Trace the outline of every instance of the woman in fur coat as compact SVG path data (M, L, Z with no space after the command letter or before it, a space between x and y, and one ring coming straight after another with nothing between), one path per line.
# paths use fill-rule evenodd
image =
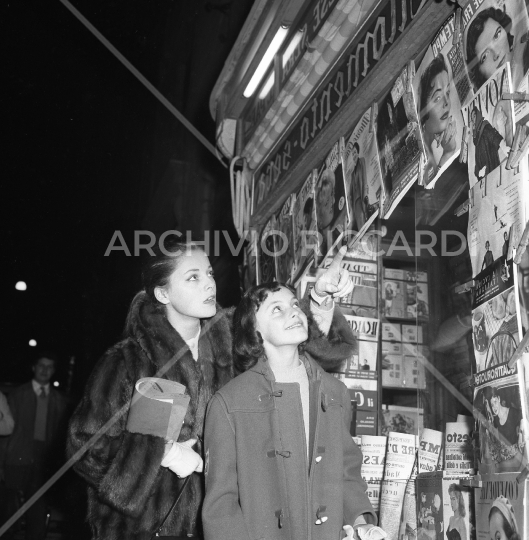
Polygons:
M232 309L223 309L216 305L216 287L208 257L201 248L193 244L165 243L165 249L148 261L143 272L144 289L132 300L127 319L124 339L108 350L96 366L88 382L85 393L70 422L67 449L69 457L75 460L74 468L88 483L88 519L94 540L148 540L168 513L185 478L193 473L202 471L202 437L206 406L212 395L235 375L232 354ZM310 308L304 307L309 319L310 338L306 350L327 369L337 366L352 353L354 338L345 318L333 306L331 296L346 295L352 287L347 271L339 269L343 250L327 271L318 278ZM190 401L178 441L167 441L159 437L126 431L126 421L135 383L143 377L162 377L185 385ZM178 503L166 521L162 535L201 536L200 510L203 499L203 474L193 474Z

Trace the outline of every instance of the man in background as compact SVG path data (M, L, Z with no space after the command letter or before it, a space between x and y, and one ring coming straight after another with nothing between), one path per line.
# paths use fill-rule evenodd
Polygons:
M56 467L63 458L64 454L67 402L66 398L53 388L51 381L56 369L57 357L52 353L40 353L32 365L33 379L11 391L8 400L15 424L14 431L7 441L4 466L6 487L8 491L10 516L14 513L22 498L26 501L44 484L57 469ZM46 533L46 500L44 495L38 498L25 514L26 540L43 540Z

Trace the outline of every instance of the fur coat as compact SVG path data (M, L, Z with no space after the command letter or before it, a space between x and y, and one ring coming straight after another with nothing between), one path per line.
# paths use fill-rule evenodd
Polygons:
M159 437L128 432L125 428L129 406L136 381L144 377L163 377L186 386L190 402L178 440L199 439L194 449L202 454L202 438L206 406L213 394L234 376L232 356L232 309L219 308L213 318L203 321L199 342L199 358L196 362L185 342L167 320L163 311L142 292L138 294L131 305L124 339L108 351L97 364L87 384L84 395L70 421L67 448L68 457L75 460L74 468L88 483L88 519L94 540L147 540L166 516L183 481L171 471L161 466L166 441ZM352 353L354 338L344 316L336 308L328 337L321 333L305 305L309 320L309 340L305 349L327 369L334 368ZM202 530L199 519L204 490L202 475L193 474L178 504L171 514L162 533L168 535L184 535Z

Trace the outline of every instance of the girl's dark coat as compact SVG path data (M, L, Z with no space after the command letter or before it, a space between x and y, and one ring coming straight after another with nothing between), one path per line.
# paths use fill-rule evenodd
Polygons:
M88 382L85 393L70 422L67 449L69 457L75 460L74 468L88 483L88 521L92 529L94 540L143 540L149 538L166 515L182 482L174 473L160 465L164 454L165 442L163 438L127 432L125 428L129 405L136 381L144 377L162 377L184 384L191 398L179 440L198 439L195 451L202 452L202 438L206 406L212 395L234 376L232 353L232 309L219 309L214 317L203 322L199 345L199 361L195 361L185 342L169 323L159 306L150 301L145 293L139 293L132 304L127 323L125 338L106 353L96 366ZM354 338L347 322L336 308L331 329L327 337L320 332L305 303L304 307L309 319L309 340L305 349L326 369L335 368L352 353ZM201 529L199 517L203 498L203 476L195 473L167 522L163 534L182 535Z

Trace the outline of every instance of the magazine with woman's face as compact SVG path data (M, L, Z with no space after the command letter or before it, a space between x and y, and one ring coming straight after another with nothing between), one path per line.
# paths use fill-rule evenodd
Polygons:
M462 9L462 23L463 35L462 46L468 73L475 93L477 92L496 71L507 63L511 65L513 86L514 90L526 93L528 91L529 45L527 34L529 30L529 18L525 0L485 0L479 3L472 0L465 0L459 3ZM516 121L519 122L529 115L529 103L520 102L516 106Z
M437 180L447 167L459 156L464 126L461 110L460 93L466 97L468 92L462 90L467 78L458 54L458 45L453 44L454 18L453 14L445 23L433 40L416 72L413 82L413 88L425 154L422 183L427 188L433 188Z

